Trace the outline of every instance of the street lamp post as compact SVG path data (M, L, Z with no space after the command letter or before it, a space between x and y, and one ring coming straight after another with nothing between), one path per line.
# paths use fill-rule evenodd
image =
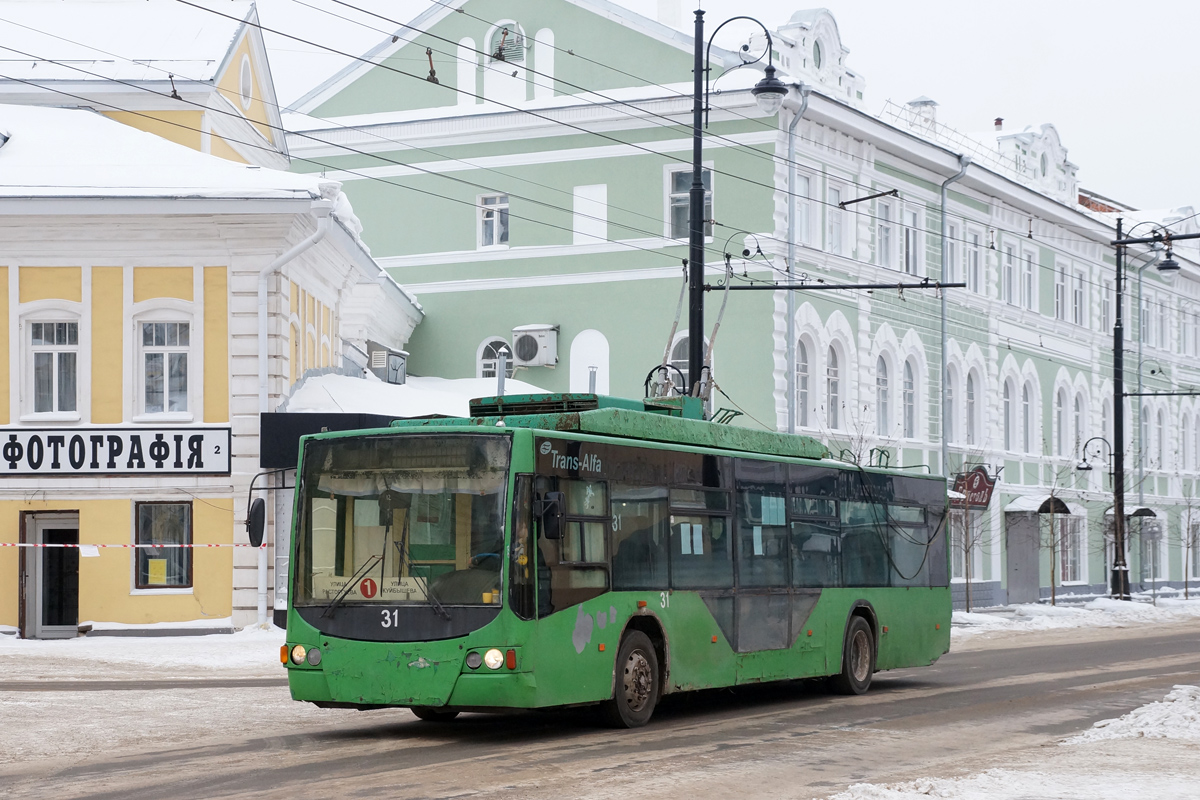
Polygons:
M1116 252L1115 298L1116 302L1113 347L1114 422L1113 430L1114 553L1111 577L1111 593L1115 599L1130 600L1128 568L1124 550L1125 537L1124 406L1125 393L1123 384L1124 358L1123 286L1126 248L1132 244L1166 245L1167 258L1157 264L1158 272L1168 277L1177 273L1181 267L1171 256L1172 241L1200 239L1200 234L1171 235L1169 231L1156 231L1149 237L1124 237L1123 232L1123 220L1118 217L1115 239L1110 242ZM1140 397L1141 391L1132 394Z
M689 246L688 279L689 293L688 370L689 394L697 396L701 393L704 358L704 300L705 228L702 133L708 96L707 87L707 59L704 47L704 11L698 8L695 12L694 44L693 147L693 178L689 194ZM758 24L766 34L768 63L764 77L751 90L760 109L768 115L774 115L779 109L789 88L776 78L772 60L772 40L769 30L758 20L745 16L738 16L725 21L713 31L713 37L726 24L735 20L744 19ZM711 38L706 49L711 51Z

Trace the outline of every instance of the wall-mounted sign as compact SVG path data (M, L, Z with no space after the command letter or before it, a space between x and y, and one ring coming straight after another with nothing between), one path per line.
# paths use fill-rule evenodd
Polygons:
M124 475L165 474L230 474L231 429L227 427L195 427L48 428L0 428L0 475L74 476L84 474Z
M952 501L952 505L965 506L971 508L982 509L987 508L990 503L996 481L994 477L988 475L986 468L980 466L966 473L959 474L956 478L953 490L963 495L965 499Z

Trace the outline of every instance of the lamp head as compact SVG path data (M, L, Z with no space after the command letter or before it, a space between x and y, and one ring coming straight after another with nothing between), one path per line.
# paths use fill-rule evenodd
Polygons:
M1076 466L1076 470L1081 471L1091 471L1093 468L1085 458L1079 462Z
M788 87L774 76L776 71L773 65L768 65L765 70L765 76L751 89L751 93L755 98L757 105L764 114L771 116L778 112L788 91Z
M1161 260L1157 265L1157 269L1161 277L1168 282L1174 279L1181 269L1179 263L1174 259L1170 247L1168 247L1165 259Z

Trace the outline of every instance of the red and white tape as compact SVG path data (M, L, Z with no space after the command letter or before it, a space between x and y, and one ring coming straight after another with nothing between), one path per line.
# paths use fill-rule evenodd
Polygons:
M172 548L205 548L238 547L250 548L254 545L245 543L189 544L91 544L87 543L79 544L22 543L0 542L0 547L64 548L94 547L99 548L145 548L155 549ZM265 548L269 545L265 542L260 547Z

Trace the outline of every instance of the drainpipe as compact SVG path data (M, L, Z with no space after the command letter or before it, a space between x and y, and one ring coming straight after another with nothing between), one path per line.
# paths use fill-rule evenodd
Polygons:
M946 288L940 290L941 383L940 388L942 414L941 423L941 458L943 472L948 488L952 485L948 462L949 446L946 421L950 418L949 399L945 390L948 379L948 368L947 349L948 345L947 326L947 303ZM949 185L961 179L966 173L971 161L970 155L961 154L959 157L960 169L958 173L941 183L940 206L941 228L941 283L947 283L949 278L949 262L947 246L947 215L946 211L948 190Z
M259 272L257 289L258 331L259 414L268 412L268 297L267 293L268 279L283 266L322 240L328 232L333 204L328 198L312 202L311 212L318 222L315 232L279 256ZM258 548L258 625L267 623L267 603L268 549L265 545Z
M795 142L794 131L808 106L811 87L802 83L797 86L801 99L800 104L794 113L788 128L787 152L788 174L787 254L786 265L789 285L794 283L795 235L795 184L796 180L795 159ZM797 413L796 401L795 349L796 345L795 328L795 290L788 290L786 296L787 318L786 322L787 404L787 430L790 435L795 433Z

